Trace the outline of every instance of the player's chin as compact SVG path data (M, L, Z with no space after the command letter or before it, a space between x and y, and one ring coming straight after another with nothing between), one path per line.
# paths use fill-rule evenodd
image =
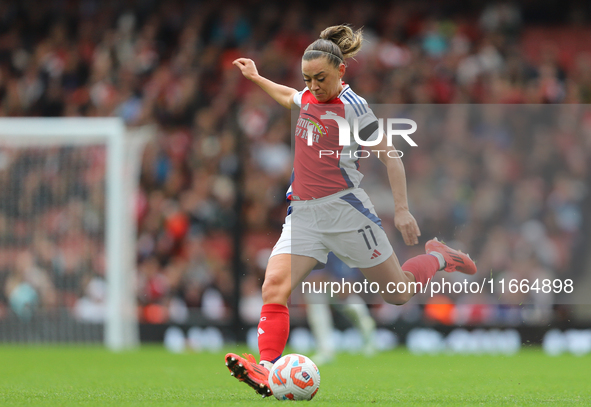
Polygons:
M327 99L326 94L316 94L314 95L317 101L321 102L325 102Z

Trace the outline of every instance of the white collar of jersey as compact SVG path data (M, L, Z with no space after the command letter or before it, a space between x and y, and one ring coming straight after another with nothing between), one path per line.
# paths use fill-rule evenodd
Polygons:
M340 98L343 94L345 92L349 89L349 85L345 84L344 85L343 89L338 96Z

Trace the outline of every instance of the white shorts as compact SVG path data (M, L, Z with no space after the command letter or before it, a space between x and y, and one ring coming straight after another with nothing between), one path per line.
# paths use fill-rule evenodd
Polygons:
M291 201L290 212L286 218L281 235L273 249L271 257L277 254L296 254L315 258L322 265L326 264L328 255L331 251L350 267L366 268L375 266L383 262L392 255L393 249L381 225L381 221L375 212L374 207L365 191L360 188L351 188L323 198L303 201Z

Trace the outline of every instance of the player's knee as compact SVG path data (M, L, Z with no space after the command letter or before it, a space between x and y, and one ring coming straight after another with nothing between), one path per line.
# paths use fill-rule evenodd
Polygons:
M291 288L291 283L289 277L284 276L275 274L271 274L266 276L262 287L262 298L264 304L273 303L278 303L280 304L286 302L290 294Z

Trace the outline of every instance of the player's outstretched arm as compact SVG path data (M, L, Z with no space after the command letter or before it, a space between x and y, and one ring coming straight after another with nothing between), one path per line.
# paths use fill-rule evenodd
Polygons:
M395 226L401 233L406 245L413 245L418 243L418 238L421 234L417 223L414 217L410 212L408 207L406 179L404 166L402 160L393 153L393 157L389 157L388 154L381 153L379 156L380 160L385 164L395 204ZM387 145L386 137L383 137L381 142L374 149L386 152L395 148Z
M251 59L243 58L239 58L232 62L236 66L237 66L245 77L259 86L272 97L281 105L289 109L290 109L293 103L293 98L297 91L295 89L275 83L259 75L255 63Z

